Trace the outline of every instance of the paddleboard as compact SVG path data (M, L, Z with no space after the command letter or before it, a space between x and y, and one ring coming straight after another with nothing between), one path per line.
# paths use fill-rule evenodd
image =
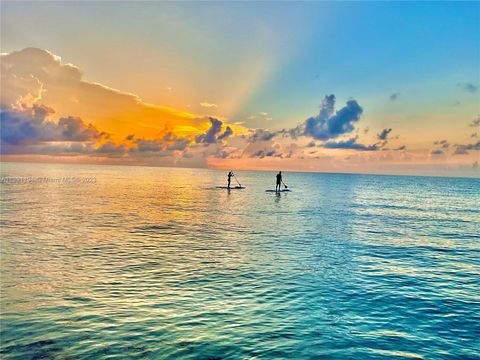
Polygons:
M274 190L268 189L270 190L266 190L266 192L289 192L292 190L288 189L284 189L277 191L278 190Z
M218 186L215 188L224 189L234 190L237 189L245 189L245 187L243 186L238 186L227 188L229 187L223 186Z

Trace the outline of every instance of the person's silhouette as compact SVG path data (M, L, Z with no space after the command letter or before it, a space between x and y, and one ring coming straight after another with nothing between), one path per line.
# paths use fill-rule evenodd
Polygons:
M233 173L231 170L228 174L228 183L227 188L230 189L231 181L232 175L233 177Z
M276 187L275 191L279 191L281 190L282 176L281 171L279 171L279 172L276 176Z

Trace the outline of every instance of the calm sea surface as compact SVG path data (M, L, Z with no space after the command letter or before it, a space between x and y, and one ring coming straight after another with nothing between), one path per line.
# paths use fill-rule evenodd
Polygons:
M480 359L480 179L291 173L284 173L284 180L294 191L279 195L264 190L273 187L275 173L239 171L236 177L248 188L229 192L214 187L226 183L226 171L137 167L2 163L1 177L45 177L47 181L10 181L1 185L1 359L319 359ZM54 181L60 177L79 177L81 181ZM83 182L86 177L95 177L96 183Z

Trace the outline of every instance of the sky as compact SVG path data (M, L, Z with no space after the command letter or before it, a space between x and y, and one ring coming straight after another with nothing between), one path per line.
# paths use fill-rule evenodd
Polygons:
M480 176L480 2L111 2L2 2L1 7L1 157L3 161L38 161L275 170L466 176Z

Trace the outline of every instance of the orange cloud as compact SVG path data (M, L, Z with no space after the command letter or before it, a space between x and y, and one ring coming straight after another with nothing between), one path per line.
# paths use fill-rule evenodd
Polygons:
M45 50L34 48L28 48L1 56L2 80L1 104L19 108L41 103L55 109L57 118L68 116L78 116L111 134L113 139L119 141L133 132L137 135L143 137L153 137L164 134L166 130L185 135L193 136L202 132L208 127L209 122L207 118L189 112L151 104L144 102L136 95L120 91L103 85L82 80L82 73L78 68L71 64L62 63L61 58Z

